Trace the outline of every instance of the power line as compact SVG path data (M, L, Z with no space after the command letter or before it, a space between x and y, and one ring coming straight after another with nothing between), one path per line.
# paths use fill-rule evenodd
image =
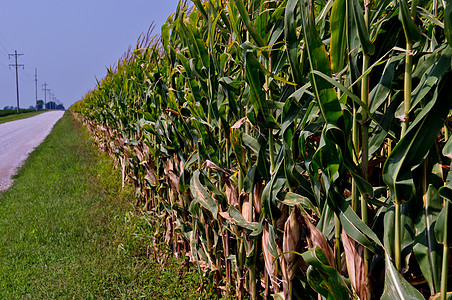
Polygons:
M37 72L37 68L35 68L35 86L36 100L36 104L35 106L37 112L38 110L38 87L37 82L38 84Z
M11 46L5 37L0 33L0 45L2 49L0 49L0 50L4 50L2 51L5 55L9 55L7 54L12 51L13 48ZM8 49L7 48L4 43L5 42L10 46L8 51ZM2 40L5 41L3 43Z
M3 49L5 54L8 54L9 51L8 51L2 41L0 39L0 45Z
M19 81L26 84L33 82L34 82L34 79L27 73L25 69L24 69L22 74L24 75L19 78Z
M51 94L51 89L48 89L49 104L49 109L51 109L50 104L51 106L52 99L52 95L51 97L52 92Z
M8 67L4 64L0 62L0 66L5 67L3 68L8 69Z
M25 69L24 71L24 75L25 73L26 77L28 77L29 82L33 81L34 79L33 80L30 74L28 74L28 73Z
M34 79L23 77L25 76L23 76L19 78L19 81L26 84L33 82L34 82Z
M19 91L18 72L18 68L21 67L24 69L24 65L22 64L17 64L17 58L24 54L18 54L16 49L14 54L9 54L9 58L13 57L15 58L15 62L16 63L8 65L11 67L15 67L16 71L16 83L17 101L17 114L21 113L20 112L19 103Z
M2 49L6 55L7 53L8 55L8 52L4 45L1 41L0 39L0 46L4 49Z
M45 87L42 89L44 92L44 110L46 110L46 95L47 91L51 91L48 89L47 88L48 85L45 81L44 84L41 85Z
M2 38L8 45L10 49L11 50L7 50L4 45L4 43L1 43L3 48L4 48L7 53L14 48L8 41L5 36L0 33L0 38Z

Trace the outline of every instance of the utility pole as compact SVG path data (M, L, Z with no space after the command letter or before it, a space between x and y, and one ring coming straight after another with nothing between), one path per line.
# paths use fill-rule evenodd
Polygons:
M55 100L56 102L56 98L53 92L52 95L52 106L51 107L54 111L56 107L56 103Z
M51 104L50 102L52 101L51 93L51 89L48 89L49 104L50 104L49 106L49 110L51 110Z
M38 84L37 73L37 68L35 68L35 84L36 100L36 104L35 106L37 112L38 110L38 87L37 82Z
M47 89L48 84L45 81L44 84L41 85L45 87L42 89L44 92L44 105L43 109L46 110L46 95L48 90L49 92L49 89Z
M17 64L17 58L24 54L18 54L16 49L14 54L9 54L9 58L13 57L11 56L15 57L15 64L10 64L9 67L15 67L16 71L16 82L17 100L17 114L21 113L20 112L19 105L19 94L18 77L18 68L21 67L24 69L24 65L22 64Z

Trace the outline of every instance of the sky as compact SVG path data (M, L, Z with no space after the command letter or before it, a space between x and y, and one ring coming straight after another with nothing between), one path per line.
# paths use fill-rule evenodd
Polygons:
M159 34L167 18L176 11L178 0L15 0L8 1L4 0L0 12L0 110L7 106L16 106L16 85L15 68L8 65L15 63L14 57L8 58L8 54L14 54L14 50L20 55L17 64L23 64L25 69L19 68L19 83L20 107L25 108L36 105L35 68L37 69L38 89L38 99L44 100L43 84L46 83L54 98L67 108L76 101L81 100L86 93L96 87L96 78L100 80L106 75L107 68L117 64L119 58L126 52L130 45L135 46L140 35L146 32L151 24L155 24L154 34ZM46 97L48 102L49 96L48 91Z

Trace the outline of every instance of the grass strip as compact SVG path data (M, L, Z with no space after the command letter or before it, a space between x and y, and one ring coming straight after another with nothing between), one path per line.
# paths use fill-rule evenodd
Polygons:
M42 113L46 111L33 111L31 112L26 112L18 114L11 114L4 116L0 116L0 124L5 123L11 121L28 118Z
M120 174L115 170L111 159L100 153L92 143L86 130L68 112L57 123L52 132L40 146L33 152L19 171L11 188L0 195L0 299L30 298L35 299L130 299L138 298L159 299L198 299L199 275L192 272L181 272L182 264L165 254L165 246L157 245L161 252L151 254L151 241L155 231L146 215L135 211L131 204L132 193L121 188Z

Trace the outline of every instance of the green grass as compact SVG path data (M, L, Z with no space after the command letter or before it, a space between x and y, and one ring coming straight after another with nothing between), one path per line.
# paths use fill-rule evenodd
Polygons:
M3 123L16 120L28 118L42 113L45 111L32 111L30 112L25 112L18 114L9 114L4 116L0 116L0 124Z
M200 276L193 272L179 272L183 264L170 257L162 264L158 264L152 257L162 257L166 247L159 245L159 253L152 253L151 240L154 231L146 215L135 210L130 203L134 202L130 191L121 189L120 175L113 167L111 159L100 153L89 140L87 132L73 118L70 114L66 113L43 143L33 152L16 176L13 186L0 195L0 299L134 299L138 298L155 299L196 299L200 297L197 292Z

